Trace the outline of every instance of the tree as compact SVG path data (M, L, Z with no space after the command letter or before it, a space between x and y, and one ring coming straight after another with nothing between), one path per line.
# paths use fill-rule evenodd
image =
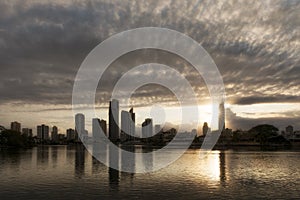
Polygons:
M33 144L33 139L30 137L25 136L27 135L23 135L19 132L14 131L10 130L5 130L0 133L0 146L18 147L31 147Z
M279 131L278 128L277 128L272 125L267 124L264 124L256 126L252 128L251 128L248 132L254 135L254 137L260 144L264 144L266 143L268 138L270 137L277 136Z

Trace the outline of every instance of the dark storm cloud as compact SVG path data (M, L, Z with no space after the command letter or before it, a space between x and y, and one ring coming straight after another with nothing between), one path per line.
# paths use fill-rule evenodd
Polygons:
M152 0L140 1L82 1L47 1L39 3L32 1L0 1L0 65L1 73L0 88L2 95L1 102L18 101L33 103L70 104L73 81L80 64L88 53L98 44L111 35L128 29L145 26L159 26L173 29L187 34L202 44L211 55L218 66L223 77L229 102L234 102L238 104L249 104L267 102L299 102L300 45L299 40L300 14L300 1L165 1L161 2ZM145 51L143 56L135 54L115 62L104 78L103 86L98 98L100 102L105 102L109 99L113 81L117 80L128 67L133 64L139 64L152 59L170 64L184 73L200 97L207 96L207 92L202 80L190 67L187 63L171 55L159 56L154 53ZM146 103L150 101L173 101L172 95L156 87L148 87L146 92L142 90L136 93L137 102ZM137 55L143 57L143 61L138 61Z
M232 103L242 105L246 105L260 103L279 103L286 102L284 103L291 102L300 102L300 97L296 96L289 95L291 96L285 95L277 95L271 96L271 95L269 96L254 96L239 98L237 98L237 100L232 102Z

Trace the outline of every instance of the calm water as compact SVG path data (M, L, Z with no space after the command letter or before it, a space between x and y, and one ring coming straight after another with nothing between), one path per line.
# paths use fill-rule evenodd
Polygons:
M168 167L156 172L144 174L134 174L122 173L108 168L92 158L90 154L81 147L57 146L45 146L26 150L15 151L9 150L0 150L0 199L101 199L228 199L300 199L300 152L290 151L263 152L259 151L213 151L207 158L199 160L199 150L189 150L178 160Z

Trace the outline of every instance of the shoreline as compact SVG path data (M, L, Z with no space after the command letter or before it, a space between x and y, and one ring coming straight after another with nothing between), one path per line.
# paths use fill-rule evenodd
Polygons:
M266 144L252 143L242 144L244 143L228 144L219 144L217 143L213 148L212 150L245 150L245 148L252 149L259 149L263 150L268 149L289 150L300 150L300 143L293 143L289 145L281 144ZM82 143L72 143L68 144L37 144L33 146L24 147L10 146L1 146L0 144L0 149L30 149L34 147L49 146L72 146L85 145ZM149 149L161 149L166 146L162 145L140 144L122 144L120 143L115 145L126 148L130 148L135 147ZM187 148L190 149L201 149L202 143L200 144L192 144ZM180 143L179 145L174 146L170 149L176 149L181 148Z

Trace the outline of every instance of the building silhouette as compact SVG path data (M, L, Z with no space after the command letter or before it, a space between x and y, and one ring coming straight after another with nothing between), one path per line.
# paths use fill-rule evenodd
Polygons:
M107 136L107 125L106 120L102 120L104 119L100 120L100 126L106 136Z
M225 129L225 109L224 104L223 102L219 104L219 118L218 122L219 120L218 128L219 130L224 131Z
M58 135L58 129L55 125L54 127L53 125L51 135L51 139L53 142L57 142L59 140Z
M77 113L75 116L75 128L76 140L78 140L78 135L84 135L85 133L85 119L83 114L81 113Z
M204 122L202 129L202 132L203 136L207 136L206 135L208 132L209 128L207 122Z
M121 114L121 129L122 139L127 140L133 140L135 136L135 113L133 112L133 108L132 108L128 111L130 112L124 111L122 111Z
M32 137L33 135L32 129L26 128L22 128L22 134L27 136L28 137Z
M16 121L12 122L11 123L11 129L12 131L21 132L21 123L20 123Z
M142 138L147 138L152 137L153 133L153 123L151 118L147 118L142 124Z
M129 124L130 124L129 128L130 127L131 134L130 139L134 139L136 133L135 132L135 112L134 114L133 109L132 107L129 111L130 117Z
M37 138L41 140L41 141L48 140L49 138L49 126L48 126L44 124L37 126Z
M116 141L120 139L119 128L118 123L119 125L119 104L118 100L113 99L110 101L109 110L109 139L112 141Z
M75 141L75 130L70 128L66 130L66 133L67 141Z
M93 118L92 121L92 128L93 140L96 141L100 141L101 137L101 130L104 135L107 135L106 121L105 120L101 120L97 118Z

